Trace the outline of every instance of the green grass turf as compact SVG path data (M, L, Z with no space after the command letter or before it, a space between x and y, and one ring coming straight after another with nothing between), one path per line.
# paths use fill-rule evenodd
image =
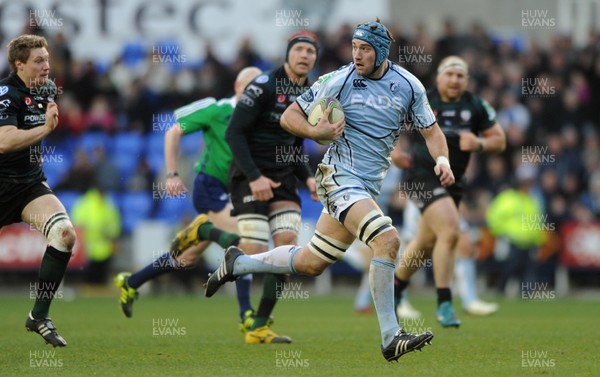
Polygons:
M434 298L412 298L413 304L425 313L424 319L406 322L407 330L418 331L431 330L435 335L433 345L402 357L398 363L386 363L380 352L380 336L375 315L357 315L352 312L352 298L319 297L281 302L276 309L275 331L292 336L294 343L287 345L245 345L236 323L237 305L232 297L220 296L211 298L179 297L144 297L136 303L133 318L127 319L120 313L116 298L78 298L72 301L58 301L53 304L52 315L58 328L69 344L67 348L56 349L44 344L39 335L25 332L24 325L25 316L33 303L26 297L0 297L2 317L0 376L58 375L63 376L276 376L482 376L600 376L600 339L599 320L600 308L598 302L569 300L535 301L503 301L499 312L491 317L477 318L460 313L464 325L458 330L440 328L433 315Z

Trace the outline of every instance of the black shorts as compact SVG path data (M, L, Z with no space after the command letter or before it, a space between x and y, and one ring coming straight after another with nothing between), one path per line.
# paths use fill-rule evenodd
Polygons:
M430 205L437 200L450 195L457 207L458 207L464 193L465 179L463 177L450 187L443 187L440 182L438 177L433 174L419 174L409 170L400 186L406 197L414 202L422 213Z
M266 176L276 182L282 182L280 187L273 189L274 197L267 202L254 200L250 189L249 182L244 175L234 173L229 176L229 190L233 208L230 215L235 216L243 214L261 214L269 217L269 207L271 203L281 201L292 201L300 205L300 199L297 187L297 178L292 174L281 177Z
M0 228L6 225L22 222L22 211L30 202L39 197L49 194L54 194L45 181L38 181L38 182L22 184L0 182Z

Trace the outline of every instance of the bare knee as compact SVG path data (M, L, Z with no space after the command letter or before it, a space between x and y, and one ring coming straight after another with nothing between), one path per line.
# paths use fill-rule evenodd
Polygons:
M280 245L293 245L297 244L297 234L293 232L283 232L273 236L273 238L275 245L279 246Z
M75 230L72 226L68 226L63 229L62 228L61 236L61 240L65 248L70 252L73 248L77 238Z
M294 268L297 273L314 277L321 275L326 268L332 264L328 262L315 255L306 247L298 253L294 259Z
M182 267L182 268L194 266L197 262L199 258L199 254L190 253L186 253L188 254L182 254L176 257L175 259L177 263L177 266Z
M457 227L451 226L440 231L436 236L438 242L442 242L446 244L450 248L453 250L456 246L458 242L460 235L458 224L455 226Z
M400 239L398 233L395 231L389 231L380 235L373 240L370 245L374 252L374 257L395 260L397 256L398 251L400 247Z
M325 269L323 266L315 264L311 264L304 267L302 273L309 276L315 277L321 275Z

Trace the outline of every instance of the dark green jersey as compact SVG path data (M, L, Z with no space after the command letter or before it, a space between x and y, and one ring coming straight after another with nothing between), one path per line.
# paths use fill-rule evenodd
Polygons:
M57 93L57 86L51 81L39 88L28 88L18 75L11 73L8 77L0 81L0 127L7 126L14 126L19 129L25 130L45 126L45 115L47 104L55 100ZM23 149L0 155L0 182L15 183L29 183L46 180L42 170L42 164L45 158L56 158L53 148L44 148L41 141Z
M234 111L226 133L226 137L233 154L232 173L244 175L250 181L254 180L263 175L272 179L294 173L303 183L312 173L308 167L307 157L303 153L303 139L291 134L280 126L280 119L286 108L294 102L296 98L310 87L307 81L304 86L288 77L283 66L264 73L255 78L245 89Z
M465 91L458 102L443 102L437 90L428 92L428 99L437 121L447 140L450 162L456 181L460 183L469 161L470 152L461 151L459 145L459 136L462 131L469 131L477 135L496 124L495 112L488 102L471 92ZM413 169L417 170L416 174L434 174L433 169L435 163L428 150L424 139L419 132L411 133L413 164Z

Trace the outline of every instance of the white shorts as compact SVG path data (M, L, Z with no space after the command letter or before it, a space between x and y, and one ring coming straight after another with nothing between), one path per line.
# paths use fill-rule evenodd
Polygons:
M315 175L318 196L324 207L323 213L327 213L340 222L340 215L343 213L355 203L360 200L367 199L375 199L367 190L361 179L338 166L333 165L319 164L317 171Z

